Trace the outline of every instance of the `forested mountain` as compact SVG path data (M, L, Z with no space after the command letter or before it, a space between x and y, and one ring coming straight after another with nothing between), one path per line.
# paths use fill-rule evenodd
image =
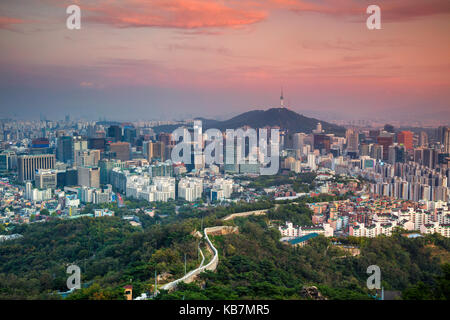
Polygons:
M215 128L223 131L227 129L236 129L245 126L249 126L256 129L259 128L278 126L282 129L286 129L293 133L299 132L310 133L315 129L317 124L320 122L326 133L334 133L338 135L345 135L345 128L326 122L313 118L306 117L286 108L272 108L267 110L255 110L243 113L228 120L221 121L199 118L202 122L204 130L211 128ZM155 132L171 132L180 125L165 125L165 126L154 127Z

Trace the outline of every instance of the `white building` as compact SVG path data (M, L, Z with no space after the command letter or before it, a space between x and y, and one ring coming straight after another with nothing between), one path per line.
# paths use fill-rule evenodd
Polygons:
M203 189L203 180L199 178L184 178L182 179L181 179L178 185L178 197L186 200L191 202L201 198L202 197Z
M226 199L230 198L233 191L233 180L229 179L219 178L215 180L213 185L212 190L219 191L223 191L218 193L222 194L224 199Z

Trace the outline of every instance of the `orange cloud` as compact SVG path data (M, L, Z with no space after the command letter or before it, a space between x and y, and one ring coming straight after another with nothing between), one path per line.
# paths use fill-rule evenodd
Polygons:
M87 10L86 21L110 25L122 28L133 27L165 27L190 29L214 27L237 27L260 22L266 18L267 13L254 4L246 3L246 1L198 0L131 0L126 1L112 0L108 1L97 1L86 4L84 2L80 6L83 12Z
M379 5L382 11L382 20L386 22L403 21L420 17L441 14L450 14L450 0L308 0L82 0L41 0L62 7L75 3L81 7L84 21L108 25L119 28L142 27L155 27L188 29L206 33L205 28L238 27L256 23L265 20L272 11L280 9L289 10L299 13L315 13L338 16L346 16L360 20L367 17L366 8L372 4Z

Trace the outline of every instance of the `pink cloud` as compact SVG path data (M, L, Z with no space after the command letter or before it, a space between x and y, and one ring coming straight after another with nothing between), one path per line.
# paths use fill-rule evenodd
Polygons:
M306 13L310 12L317 13L340 16L365 16L367 6L374 4L380 6L383 21L401 21L421 17L442 14L450 14L450 1L446 0L398 0L394 1L390 0L326 0L319 1L313 0L267 0L275 7L282 7L300 13Z
M366 8L372 4L380 5L382 13L382 19L387 22L398 21L403 21L415 18L440 14L450 14L450 1L444 0L307 0L187 0L42 0L48 3L63 7L75 3L81 7L84 21L108 25L120 28L143 27L155 27L188 29L196 33L219 34L216 30L210 31L204 29L238 27L254 24L265 20L273 10L281 9L294 11L300 14L307 13L315 13L336 16L344 16L361 21L367 17Z
M0 29L5 29L10 30L12 29L12 25L21 24L25 23L25 21L21 19L14 18L2 16L0 16Z
M226 2L217 0L133 0L124 1L112 0L110 1L98 1L80 5L82 11L87 11L86 20L92 22L110 25L121 28L134 27L164 27L190 29L216 27L237 27L256 23L266 19L267 13L256 6L245 1L239 2L230 1Z

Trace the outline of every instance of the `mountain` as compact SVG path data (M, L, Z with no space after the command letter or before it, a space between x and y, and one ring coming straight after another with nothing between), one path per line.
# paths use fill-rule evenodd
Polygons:
M216 128L223 131L227 129L236 129L245 126L249 126L256 129L268 126L278 126L282 129L286 129L291 133L299 132L310 133L316 128L317 123L321 123L326 133L333 133L342 137L345 133L345 128L313 118L306 117L286 108L272 108L267 110L255 110L243 113L228 120L222 121L200 118L196 118L196 120L201 120L204 130L211 128ZM165 132L171 132L180 125L166 125L153 128L156 133Z
M345 132L345 128L313 118L306 117L286 108L273 108L266 110L255 110L243 113L228 120L220 121L202 119L204 129L215 128L222 130L229 129L236 129L246 125L255 128L262 128L268 126L278 126L282 129L287 129L290 133L301 132L310 133L315 129L317 124L320 122L326 133L334 133L338 135L343 135Z

